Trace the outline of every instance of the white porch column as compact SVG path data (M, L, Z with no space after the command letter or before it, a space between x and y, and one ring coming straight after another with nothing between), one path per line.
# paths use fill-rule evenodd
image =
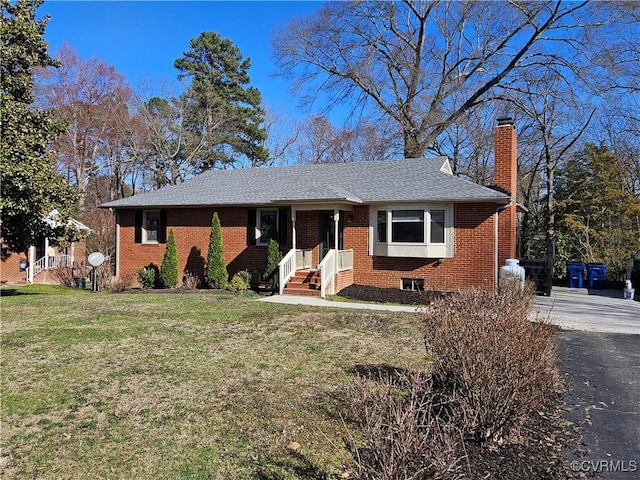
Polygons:
M293 206L291 208L292 234L292 248L295 252L296 248L296 222L297 212Z
M27 251L27 260L28 264L27 273L27 277L26 279L28 283L33 283L34 279L35 270L36 254L36 247L31 245Z
M334 244L336 252L334 256L334 270L336 276L337 274L338 270L339 258L338 260L339 254L339 230L340 212L338 209L334 209ZM335 290L335 277L334 279L334 290ZM332 292L334 295L335 291Z
M71 242L70 253L70 265L72 268L75 260L75 242Z
M47 270L49 269L49 260L50 262L49 255L49 239L47 236L44 240L44 252L45 262L44 269Z

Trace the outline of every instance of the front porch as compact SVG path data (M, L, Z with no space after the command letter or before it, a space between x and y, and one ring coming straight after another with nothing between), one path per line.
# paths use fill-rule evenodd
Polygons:
M278 266L279 282L279 294L284 294L325 296L334 294L341 289L353 283L354 249L345 249L343 236L344 224L346 213L345 206L341 205L330 209L313 207L291 208L291 233L292 247L285 255Z
M310 252L303 250L290 250L279 264L280 294L304 295L319 296L324 298L327 294L331 295L345 287L353 284L353 249L340 250L330 249L316 268L311 268L310 264L304 261L304 257L311 258Z

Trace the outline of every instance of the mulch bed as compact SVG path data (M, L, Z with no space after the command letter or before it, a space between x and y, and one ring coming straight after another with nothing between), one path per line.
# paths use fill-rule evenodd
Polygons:
M515 442L500 446L483 445L466 441L464 446L470 471L463 478L482 480L494 479L505 480L520 480L525 479L548 480L561 480L580 477L568 469L562 454L563 449L579 440L580 432L574 429L569 428L562 419L559 404L554 411L540 412L532 417L524 429L522 438Z
M382 303L391 303L411 305L429 305L435 300L443 298L447 295L452 294L436 291L413 291L357 285L352 285L343 289L339 292L339 296L349 299L363 301L368 301Z

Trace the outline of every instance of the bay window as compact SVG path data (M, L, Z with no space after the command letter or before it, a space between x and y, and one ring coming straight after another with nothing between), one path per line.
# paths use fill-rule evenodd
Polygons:
M371 243L370 254L378 256L432 258L445 258L453 256L453 205L449 204L435 205L413 205L403 206L395 204L371 208L370 239Z
M424 210L392 210L392 233L391 237L393 243L424 243Z

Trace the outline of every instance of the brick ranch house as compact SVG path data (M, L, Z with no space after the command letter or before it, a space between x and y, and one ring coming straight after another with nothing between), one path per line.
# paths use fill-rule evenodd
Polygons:
M59 282L54 273L57 268L73 268L86 264L87 253L85 240L70 242L64 246L58 245L58 239L54 238L43 237L38 240L35 245L30 246L25 252L13 252L0 241L0 284L19 284L32 283L55 284ZM75 219L69 219L66 224L67 228L74 231L87 233L91 231L87 226ZM58 210L53 210L43 220L53 228L60 227L63 225L57 220Z
M175 233L181 271L203 278L213 212L217 212L221 221L226 264L230 275L247 269L255 281L265 269L269 233L276 231L284 258L280 265L280 293L334 293L351 284L393 288L450 291L472 287L494 289L500 266L516 255L516 135L512 121L500 120L495 130L495 188L488 188L453 175L447 157L369 162L208 171L184 183L102 204L116 213L116 275L135 277L135 271L144 266L161 264L169 229Z

